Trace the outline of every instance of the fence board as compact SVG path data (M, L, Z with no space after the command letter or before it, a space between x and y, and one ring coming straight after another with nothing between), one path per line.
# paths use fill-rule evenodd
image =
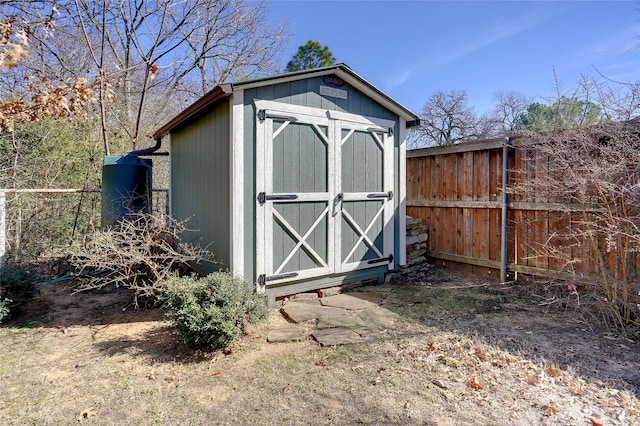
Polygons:
M502 206L503 146L498 140L484 142L417 150L407 154L407 211L409 215L424 219L430 232L428 247L430 257L466 270L485 273L488 268L500 268L502 226ZM521 187L523 183L537 182L537 178L547 182L552 192L526 184L519 192L509 191L506 258L510 270L528 274L547 274L562 271L590 274L598 273L600 265L596 252L607 244L601 237L596 247L586 231L582 237L567 237L584 226L580 206L567 203L555 194L549 168L550 158L528 146L527 139L517 139L508 153L508 188ZM602 258L604 265L620 277L625 268L613 250ZM628 267L640 268L640 255L636 255L628 260ZM580 262L569 262L578 258Z
M445 148L420 150L407 155L407 214L423 219L428 226L429 232L428 249L431 256L475 272L487 273L487 268L497 268L501 259L503 148L499 143L494 141L486 144L475 144L466 151L463 145L449 151ZM581 272L594 271L596 266L595 254L586 237L574 247L566 247L567 240L562 237L563 230L574 229L580 217L575 213L563 213L569 206L543 192L529 188L522 193L509 194L506 258L512 270L548 272L565 268L568 259L580 252L586 258L574 268ZM509 153L509 187L548 174L548 157L529 149L511 149ZM558 242L559 249L550 252L540 249L549 238ZM607 258L608 265L616 264L616 258ZM640 260L634 259L637 265Z

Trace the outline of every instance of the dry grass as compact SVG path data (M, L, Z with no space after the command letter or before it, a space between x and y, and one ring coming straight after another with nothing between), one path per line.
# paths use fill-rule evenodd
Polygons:
M274 309L269 325L254 330L226 353L203 353L179 344L156 310L130 310L128 293L104 291L72 295L63 285L50 286L20 319L0 329L0 380L4 392L0 407L0 424L186 424L403 424L429 425L486 424L639 424L640 349L637 342L588 329L576 313L548 310L531 303L530 294L520 288L470 286L467 278L432 268L416 277L402 277L402 282L362 288L352 294L377 302L397 315L394 326L381 331L372 342L321 349L313 340L279 344L266 343L266 330L285 321Z

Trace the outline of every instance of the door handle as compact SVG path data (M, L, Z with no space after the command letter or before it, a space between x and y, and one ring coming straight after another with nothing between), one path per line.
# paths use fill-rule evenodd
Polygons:
M342 212L343 204L343 193L339 193L334 199L333 204L333 210L332 217L335 217L341 210Z

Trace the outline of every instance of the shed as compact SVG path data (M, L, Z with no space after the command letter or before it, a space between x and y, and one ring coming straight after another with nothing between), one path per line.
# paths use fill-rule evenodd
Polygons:
M153 134L156 141L170 147L170 213L176 220L189 219L187 226L195 230L192 236L207 244L221 262L220 267L257 284L259 291L266 291L270 298L353 282L376 279L382 281L386 272L405 264L405 129L420 122L417 116L366 81L344 64L330 66L217 86Z

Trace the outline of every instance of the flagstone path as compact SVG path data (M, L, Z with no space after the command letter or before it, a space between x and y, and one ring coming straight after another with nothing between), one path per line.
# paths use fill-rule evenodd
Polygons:
M378 305L384 296L373 291L364 291L345 293L324 297L318 297L317 293L306 293L302 295L296 295L293 300L288 300L279 311L290 322L270 330L267 337L268 342L281 342L300 341L310 336L322 346L330 346L360 342L374 338L375 334L380 332L391 326L397 319L397 315Z

